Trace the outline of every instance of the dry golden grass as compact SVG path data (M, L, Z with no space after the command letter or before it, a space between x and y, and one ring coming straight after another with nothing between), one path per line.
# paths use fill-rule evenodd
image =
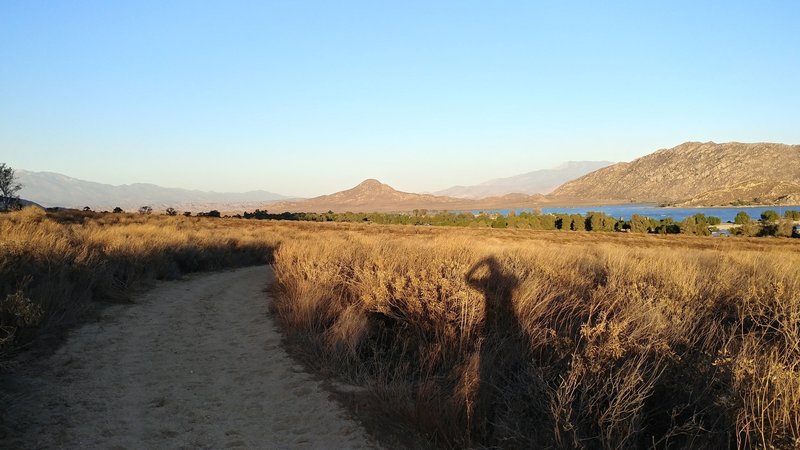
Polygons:
M395 418L420 428L435 445L446 447L496 446L506 448L797 448L800 439L800 240L691 237L597 233L269 222L123 215L49 215L30 209L0 216L0 323L6 351L38 334L72 323L97 300L121 299L148 280L175 277L187 272L274 261L276 277L274 310L285 330L326 371L365 385Z
M80 214L47 214L38 208L27 208L18 212L0 215L0 356L27 343L35 336L62 329L76 323L80 316L99 301L123 301L132 290L140 289L148 280L176 278L183 273L268 262L278 240L270 224L192 218L155 216Z
M277 300L274 308L288 331L315 350L314 357L328 362L325 369L370 386L397 416L407 418L443 447L496 446L507 448L758 448L796 448L800 443L800 258L797 243L786 239L753 240L585 234L392 228L366 226L315 234L286 241L275 254Z

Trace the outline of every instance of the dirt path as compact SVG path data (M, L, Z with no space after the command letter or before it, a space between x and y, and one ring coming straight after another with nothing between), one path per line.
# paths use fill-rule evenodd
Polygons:
M272 272L263 266L209 274L192 275L181 281L165 282L138 298L135 305L121 305L105 309L102 320L73 331L64 346L50 357L6 381L5 390L12 393L11 402L3 405L12 436L0 442L0 446L12 448L374 448L359 425L347 418L342 408L328 397L321 385L294 363L280 346L280 337L267 314L267 295L263 291Z

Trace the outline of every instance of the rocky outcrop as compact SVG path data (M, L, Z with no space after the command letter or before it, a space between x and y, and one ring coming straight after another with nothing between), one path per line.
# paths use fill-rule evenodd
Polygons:
M798 193L797 182L800 178L800 145L791 145L768 143L712 143L687 142L671 149L663 149L628 163L620 163L596 171L560 186L553 192L552 197L562 200L572 199L593 200L600 202L618 201L635 202L649 202L703 206L732 204L738 201L750 203L771 204L785 201Z

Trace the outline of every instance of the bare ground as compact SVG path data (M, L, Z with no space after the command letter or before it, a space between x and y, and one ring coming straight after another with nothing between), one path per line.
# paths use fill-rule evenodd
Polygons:
M376 448L360 425L353 421L316 380L292 360L281 347L281 337L267 313L268 301L264 289L273 273L263 266L194 276L178 281L164 282L136 299L134 305L119 305L104 309L101 320L73 331L63 346L50 356L5 377L1 391L4 429L0 447L16 448Z

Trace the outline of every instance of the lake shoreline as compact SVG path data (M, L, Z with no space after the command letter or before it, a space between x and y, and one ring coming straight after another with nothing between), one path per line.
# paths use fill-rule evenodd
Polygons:
M800 206L754 206L732 207L711 207L707 208L691 207L664 207L653 204L626 204L624 205L595 205L564 207L550 206L535 208L517 208L482 210L475 210L469 211L475 214L486 213L506 216L513 210L515 214L538 211L544 214L576 214L585 215L590 212L601 212L613 217L628 220L635 214L659 220L670 218L677 222L681 221L696 214L703 214L710 216L719 217L722 222L733 222L736 215L743 210L753 219L758 219L763 211L774 210L781 216L788 210L800 210Z

